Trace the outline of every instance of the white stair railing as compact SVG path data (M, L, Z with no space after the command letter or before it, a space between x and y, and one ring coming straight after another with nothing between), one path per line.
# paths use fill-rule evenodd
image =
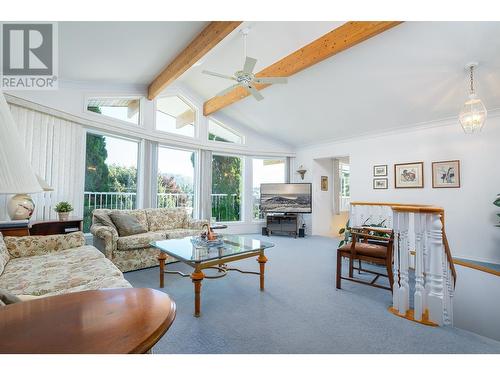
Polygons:
M431 325L453 325L453 301L454 284L456 276L443 225L444 210L440 208L422 205L409 205L385 203L359 202L351 202L350 225L354 227L365 225L370 226L384 221L386 227L394 230L394 240L393 271L394 275L392 311L403 317ZM410 266L413 262L415 278L411 285ZM413 291L413 308L410 304L410 295ZM414 255L414 262L409 261Z

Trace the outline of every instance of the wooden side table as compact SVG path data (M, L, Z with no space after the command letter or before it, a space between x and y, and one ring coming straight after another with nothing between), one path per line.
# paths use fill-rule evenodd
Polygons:
M112 354L145 353L151 349L170 327L176 316L176 306L166 293L147 288L122 288L79 292L36 299L0 307L0 353L21 354Z
M76 217L70 217L67 221L52 220L40 221L34 221L30 223L30 227L29 231L30 235L42 235L65 234L83 230L83 219Z
M46 220L34 221L13 226L11 222L0 223L0 232L5 236L20 236L65 234L83 230L83 219L76 217L69 217L68 221L50 220Z

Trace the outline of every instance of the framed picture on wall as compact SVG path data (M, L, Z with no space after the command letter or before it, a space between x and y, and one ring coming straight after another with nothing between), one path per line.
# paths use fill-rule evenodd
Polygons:
M412 163L403 163L394 165L394 172L395 188L424 188L423 162L414 162Z
M432 182L433 188L460 188L460 160L452 160L450 161L441 161L432 163Z
M373 181L373 189L388 189L388 179L386 178L374 178Z
M321 176L321 190L324 191L328 191L328 176Z
M375 165L373 168L373 175L374 177L387 176L387 165Z

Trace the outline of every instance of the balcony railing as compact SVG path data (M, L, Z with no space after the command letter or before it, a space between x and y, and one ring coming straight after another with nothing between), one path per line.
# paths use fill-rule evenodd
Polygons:
M92 216L93 209L110 209L125 210L137 208L136 193L116 192L84 192L84 231L89 233ZM212 215L219 221L235 221L239 220L240 208L239 196L236 194L212 194ZM191 193L157 193L157 207L162 208L188 207L192 209L194 201L194 195Z

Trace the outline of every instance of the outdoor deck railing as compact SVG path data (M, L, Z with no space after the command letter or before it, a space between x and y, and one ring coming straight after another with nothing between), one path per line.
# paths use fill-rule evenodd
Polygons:
M137 208L137 194L132 192L84 192L84 231L88 233L91 223L91 217L93 209L110 209L127 210ZM219 221L231 221L238 220L240 208L239 198L237 194L211 194L212 204L212 215ZM194 196L192 193L157 193L157 207L162 208L189 207L193 208Z

